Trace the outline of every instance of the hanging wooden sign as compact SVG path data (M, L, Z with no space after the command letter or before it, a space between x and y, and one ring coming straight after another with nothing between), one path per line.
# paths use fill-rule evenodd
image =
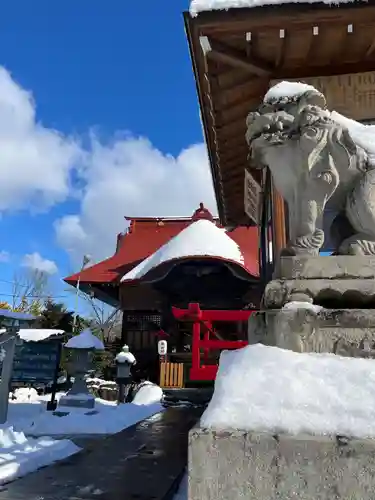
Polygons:
M259 184L249 172L248 170L245 170L244 189L244 210L247 215L256 225L260 225L260 217L261 195L262 192L261 187Z

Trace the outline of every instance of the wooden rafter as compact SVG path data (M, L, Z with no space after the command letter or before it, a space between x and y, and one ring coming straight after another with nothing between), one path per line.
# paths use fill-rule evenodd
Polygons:
M368 48L365 55L365 59L369 59L373 54L375 50L375 36Z
M348 26L344 26L341 30L339 41L335 43L334 48L331 59L331 64L335 64L342 59L345 55L349 44L352 43L353 38L352 34L348 32Z
M282 68L285 60L287 51L288 43L290 36L289 32L283 29L284 30L280 30L280 41L277 52L276 56L276 60L275 64L276 68Z
M220 87L220 92L218 96L218 102L216 108L221 111L224 111L228 108L232 108L233 106L240 105L245 99L258 98L259 94L263 94L268 87L269 78L251 78L247 77L245 82L239 85L235 85L225 90Z
M242 52L236 49L231 48L219 41L209 38L206 50L207 57L231 66L243 69L245 71L253 75L268 76L272 73L272 69L268 64L263 61L248 57Z

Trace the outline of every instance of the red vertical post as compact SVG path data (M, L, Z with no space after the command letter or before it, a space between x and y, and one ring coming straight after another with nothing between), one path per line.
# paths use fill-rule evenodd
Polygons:
M201 325L200 323L202 315L202 312L198 303L190 303L188 309L191 317L194 322L193 324L192 347L192 368L191 370L193 373L200 369L200 352L201 330Z
M197 320L193 322L192 335L192 371L194 371L199 370L200 366L200 339L201 327L200 322L201 321Z
M210 329L212 329L212 323L209 321L205 321L204 323L205 327L204 338L205 341L209 341L210 339ZM204 348L204 364L207 365L209 360L209 348Z

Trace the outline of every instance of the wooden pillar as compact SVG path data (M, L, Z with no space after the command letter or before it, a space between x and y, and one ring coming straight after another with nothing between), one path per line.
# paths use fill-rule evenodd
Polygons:
M285 204L283 199L273 186L272 188L272 203L273 211L272 215L273 223L273 254L276 259L280 256L280 251L286 246L286 221Z

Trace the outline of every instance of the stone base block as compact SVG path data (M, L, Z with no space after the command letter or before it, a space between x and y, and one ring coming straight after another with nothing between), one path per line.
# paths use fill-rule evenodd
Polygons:
M281 308L288 302L296 300L309 302L322 305L326 307L347 308L375 307L375 256L344 256L322 257L297 256L295 257L282 257L276 267L274 278L266 287L263 298L263 304L265 308Z
M373 357L375 346L375 309L336 309L332 310L324 309L315 311L308 309L301 308L292 310L268 310L256 313L249 318L248 329L248 338L249 344L261 343L267 345L274 346L299 352L323 352L355 357Z
M194 427L189 434L189 500L289 500L293 499L314 500L373 500L375 489L375 440L350 440L333 437L318 437L306 435L289 436L264 433L231 431L227 432L217 432Z
M281 257L276 268L274 275L274 279L337 279L341 280L350 279L375 279L375 256L329 256L325 257L319 256L315 257L309 256L295 256L293 257Z
M71 407L74 408L78 408L93 409L95 406L95 397L90 394L68 394L60 398L58 406L60 407L67 408Z
M347 279L343 280L335 279L288 279L284 280L273 280L267 284L263 298L263 306L268 309L277 308L281 308L287 303L293 301L309 302L327 307L342 308L353 308L370 307L375 308L375 279Z

